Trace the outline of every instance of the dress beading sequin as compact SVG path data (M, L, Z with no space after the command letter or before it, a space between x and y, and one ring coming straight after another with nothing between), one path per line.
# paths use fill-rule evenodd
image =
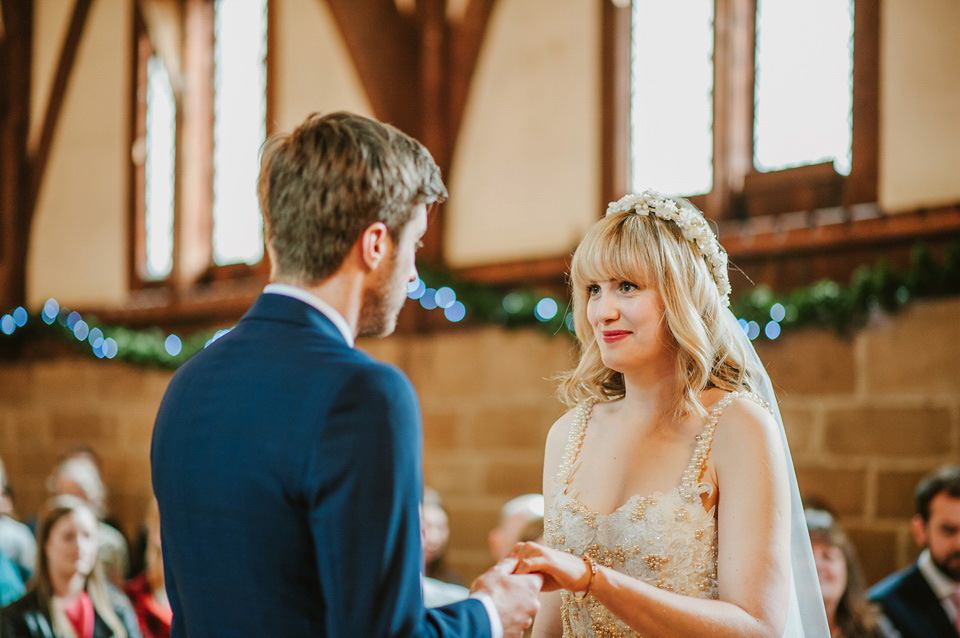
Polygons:
M693 453L677 489L645 496L634 495L622 506L606 516L588 509L569 493L572 470L582 448L587 425L597 399L589 399L578 406L558 474L557 487L545 523L545 540L551 547L580 556L589 555L596 563L637 578L664 590L700 598L717 598L717 527L713 509L705 511L700 496L711 493L712 485L700 481L709 455L715 429L724 410L736 397L749 399L770 410L762 400L750 393L734 392L723 397L712 409L701 433L697 435ZM562 592L562 621L564 636L615 637L638 636L591 596L578 601L568 592Z

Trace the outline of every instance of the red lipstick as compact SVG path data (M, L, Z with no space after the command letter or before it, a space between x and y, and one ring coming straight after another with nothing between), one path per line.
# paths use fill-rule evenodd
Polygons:
M620 330L603 330L602 333L603 341L606 343L612 343L624 339L632 333L630 331Z

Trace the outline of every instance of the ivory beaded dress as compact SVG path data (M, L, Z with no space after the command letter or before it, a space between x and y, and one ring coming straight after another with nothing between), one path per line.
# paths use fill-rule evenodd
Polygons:
M591 556L597 563L666 590L698 598L717 599L717 531L715 508L704 510L701 495L711 495L712 485L700 481L718 421L724 410L737 397L747 398L765 407L765 403L753 394L734 392L723 397L712 409L677 488L645 496L635 495L614 512L604 515L590 510L569 493L571 473L583 442L588 421L597 399L589 399L578 406L559 472L556 492L545 522L545 540L553 548L580 556ZM562 591L563 636L614 637L637 635L590 595L578 602L569 591Z

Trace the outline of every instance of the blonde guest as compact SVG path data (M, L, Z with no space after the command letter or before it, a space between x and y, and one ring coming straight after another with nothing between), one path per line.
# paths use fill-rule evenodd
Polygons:
M105 579L98 558L98 523L96 515L84 502L74 497L60 496L51 500L42 513L37 527L38 559L37 570L24 596L0 611L0 635L24 638L140 638L137 621L127 599Z

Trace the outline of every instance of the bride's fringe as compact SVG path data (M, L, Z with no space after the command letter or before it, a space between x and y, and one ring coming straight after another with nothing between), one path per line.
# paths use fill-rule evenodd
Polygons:
M676 225L656 218L621 212L601 220L586 235L573 257L570 280L575 329L580 348L579 362L573 369L558 376L558 398L571 408L590 396L609 401L625 396L623 375L604 366L599 349L586 316L587 286L598 281L623 279L658 289L663 302L668 337L676 350L675 399L669 411L676 419L688 414L706 416L706 411L698 398L705 389L713 387L728 391L754 391L759 371L752 369L738 335L733 333L715 283L702 258L683 237Z

